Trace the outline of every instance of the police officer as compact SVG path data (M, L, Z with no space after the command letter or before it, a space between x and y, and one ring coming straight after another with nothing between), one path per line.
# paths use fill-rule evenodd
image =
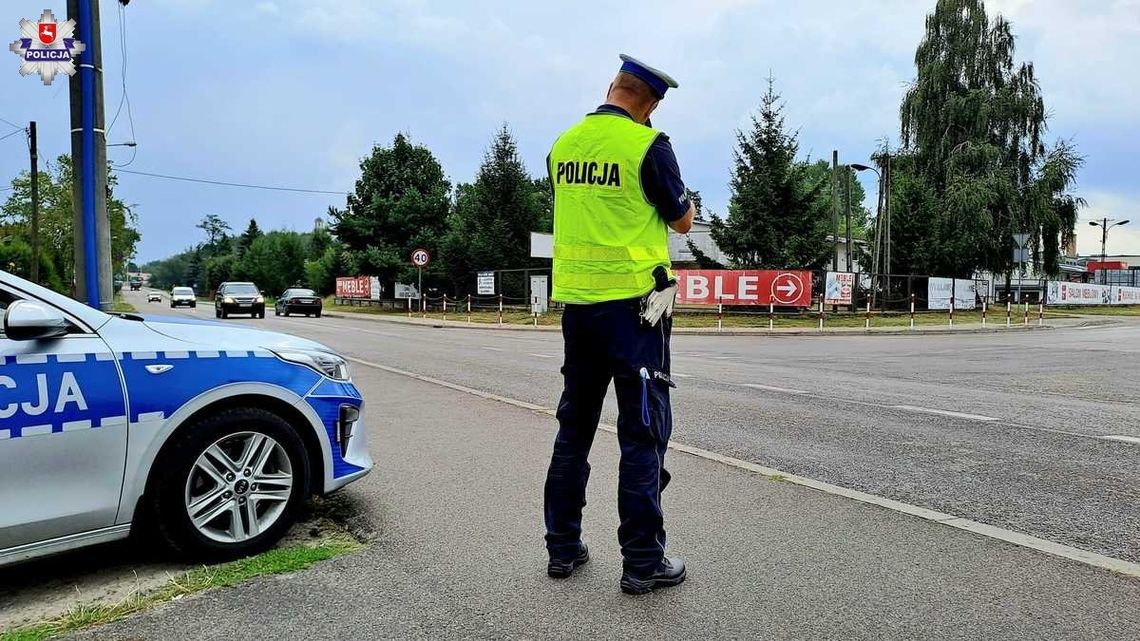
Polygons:
M624 54L621 69L610 86L605 104L558 137L547 161L554 192L553 299L565 304L562 325L565 345L564 388L557 412L559 426L545 487L545 518L550 577L565 578L590 558L581 536L581 519L590 467L587 460L609 384L613 381L618 400L619 480L619 539L624 560L621 589L634 595L681 583L687 574L682 560L666 557L661 494L671 478L663 465L672 426L669 390L671 312L675 287L670 268L666 228L687 234L694 216L668 137L650 126L650 116L669 89L679 86L669 75Z

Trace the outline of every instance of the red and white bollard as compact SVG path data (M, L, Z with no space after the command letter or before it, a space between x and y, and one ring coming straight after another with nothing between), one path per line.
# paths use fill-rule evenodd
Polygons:
M718 305L717 328L718 332L722 332L723 322L723 304L718 297Z
M422 318L426 318L426 297L421 291L420 295L421 307L421 312Z
M467 322L470 324L472 321L472 315L471 311L472 307L472 296L468 293L467 300Z
M949 327L953 328L954 322L954 303L955 303L952 296L949 305Z
M819 304L819 330L821 333L824 329L824 297L820 295Z
M443 314L442 318L445 322L446 320L447 308L447 296L448 295L444 294L443 301Z
M913 331L915 328L915 321L916 323L915 314L915 295L916 294L912 293L910 303L910 323L909 328Z
M500 326L503 325L503 295L500 293L498 303L498 323Z
M987 297L983 296L982 315L981 319L982 327L985 328L987 323L987 304L988 302Z
M871 324L871 304L869 300L866 305L865 324L865 329L869 331Z
M1011 300L1007 298L1006 315L1006 326L1009 327L1011 326Z
M1042 326L1044 317L1044 302L1043 300L1039 301L1038 320L1038 326Z
M774 327L774 304L770 302L769 306L768 319L768 327L769 331L773 331Z
M1024 325L1029 325L1029 307L1028 296L1026 296L1024 303Z
M413 317L412 316L412 299L409 297L407 300L407 313L409 318Z

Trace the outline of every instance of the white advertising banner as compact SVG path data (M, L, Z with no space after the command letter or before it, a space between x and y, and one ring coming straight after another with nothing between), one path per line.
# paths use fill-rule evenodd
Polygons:
M419 294L415 285L396 282L394 289L394 298L399 299L419 299Z
M825 304L832 305L851 305L853 301L853 295L855 274L844 272L827 272L826 276L825 291Z
M1106 305L1112 303L1112 291L1110 286L1084 283L1056 282L1049 282L1047 289L1047 303L1051 305L1061 304L1068 305Z
M1122 305L1140 305L1140 287L1118 286L1113 286L1114 294L1113 299L1113 304Z
M927 297L929 310L950 310L951 296L954 300L954 310L975 310L977 297L977 286L975 281L971 279L958 279L931 277L928 281L928 290Z

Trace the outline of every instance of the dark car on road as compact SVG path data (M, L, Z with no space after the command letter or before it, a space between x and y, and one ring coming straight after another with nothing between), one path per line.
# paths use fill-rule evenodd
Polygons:
M264 297L255 284L250 282L225 282L219 288L215 297L215 314L217 318L225 318L233 314L248 314L252 317L259 318L265 318L265 306Z
M293 314L302 314L319 318L322 313L323 301L312 289L304 289L295 288L285 290L277 299L275 306L275 316L289 316Z

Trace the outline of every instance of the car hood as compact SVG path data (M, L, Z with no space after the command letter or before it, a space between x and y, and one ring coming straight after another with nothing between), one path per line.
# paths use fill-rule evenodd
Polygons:
M146 326L162 335L212 350L251 350L260 348L273 350L290 349L307 349L336 353L332 349L320 343L286 334L226 323L171 316L155 316L147 315L143 317Z

